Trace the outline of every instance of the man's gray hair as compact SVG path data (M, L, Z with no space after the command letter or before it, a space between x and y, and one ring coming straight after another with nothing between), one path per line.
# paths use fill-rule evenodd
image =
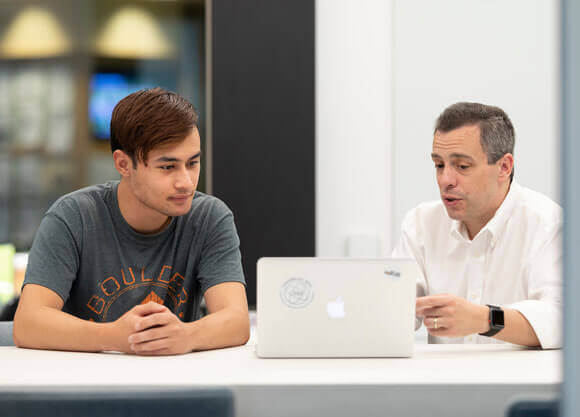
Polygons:
M494 164L507 153L514 154L515 138L515 132L511 121L505 112L498 107L485 105L480 103L460 102L447 107L438 117L435 126L434 132L440 132L445 133L464 126L473 125L478 125L480 129L480 141L488 160L488 164ZM513 179L514 171L513 168L510 178L510 183Z

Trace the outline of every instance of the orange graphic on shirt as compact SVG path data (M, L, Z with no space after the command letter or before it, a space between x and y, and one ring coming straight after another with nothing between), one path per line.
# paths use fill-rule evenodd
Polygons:
M128 292L144 286L152 287L159 287L160 291L167 290L167 294L162 298L156 292L152 291L142 300L141 304L153 301L161 305L165 305L171 309L182 318L184 313L180 311L187 302L189 298L188 291L184 288L185 280L184 276L178 272L173 271L173 267L169 265L163 265L158 274L156 271L150 271L146 274L145 268L141 268L140 273L133 270L133 267L122 268L120 271L120 276L109 276L101 282L97 283L98 289L95 294L91 294L86 306L94 315L98 316L98 321L106 321L109 310L111 306L119 297Z
M141 303L139 304L145 304L151 301L155 302L159 304L164 305L164 300L160 297L153 291L151 291L151 293L145 297Z

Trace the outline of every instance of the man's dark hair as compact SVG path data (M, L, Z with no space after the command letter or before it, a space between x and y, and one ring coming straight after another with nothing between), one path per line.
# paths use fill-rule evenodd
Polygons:
M473 125L478 125L480 132L480 139L481 145L487 157L488 164L494 164L507 153L514 154L515 138L515 132L511 121L505 112L498 107L485 105L480 103L460 102L448 107L441 113L436 122L435 126L434 133L438 132L446 133L450 131L464 126ZM513 168L510 178L510 182L513 180L514 172Z
M122 150L131 158L134 166L140 161L146 164L149 152L157 146L179 142L189 135L193 127L197 127L198 116L195 109L191 103L176 93L158 87L150 89L144 89L130 94L117 103L113 111L110 125L111 151Z

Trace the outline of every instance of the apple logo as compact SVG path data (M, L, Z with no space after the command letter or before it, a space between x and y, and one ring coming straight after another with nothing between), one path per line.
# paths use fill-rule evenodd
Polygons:
M342 297L338 296L335 300L329 301L327 305L327 311L329 318L337 319L340 318L344 318L345 316L344 302L342 301Z

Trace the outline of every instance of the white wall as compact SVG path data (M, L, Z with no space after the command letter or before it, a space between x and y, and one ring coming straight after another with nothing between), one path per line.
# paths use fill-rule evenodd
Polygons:
M433 124L439 113L448 105L458 101L476 101L500 106L508 113L516 129L516 180L559 201L559 94L559 28L557 0L359 0L317 0L316 7L316 256L346 256L348 236L359 235L375 236L381 243L378 255L388 255L398 236L403 215L419 202L438 198L430 156ZM371 243L365 253L371 254Z
M458 101L474 101L500 106L510 117L516 130L515 165L515 178L519 182L559 201L559 77L559 43L558 2L546 0L403 0L395 2L394 13L394 134L394 147L393 160L395 171L393 189L393 240L397 239L404 214L419 202L438 198L433 166L430 158L432 135L435 119L446 106Z
M391 183L391 82L392 12L390 2L381 0L349 1L341 0L317 0L316 6L316 256L345 256L348 236L373 236L377 242L376 255L386 255L390 249L381 243L390 241L390 228L391 206L389 198Z

